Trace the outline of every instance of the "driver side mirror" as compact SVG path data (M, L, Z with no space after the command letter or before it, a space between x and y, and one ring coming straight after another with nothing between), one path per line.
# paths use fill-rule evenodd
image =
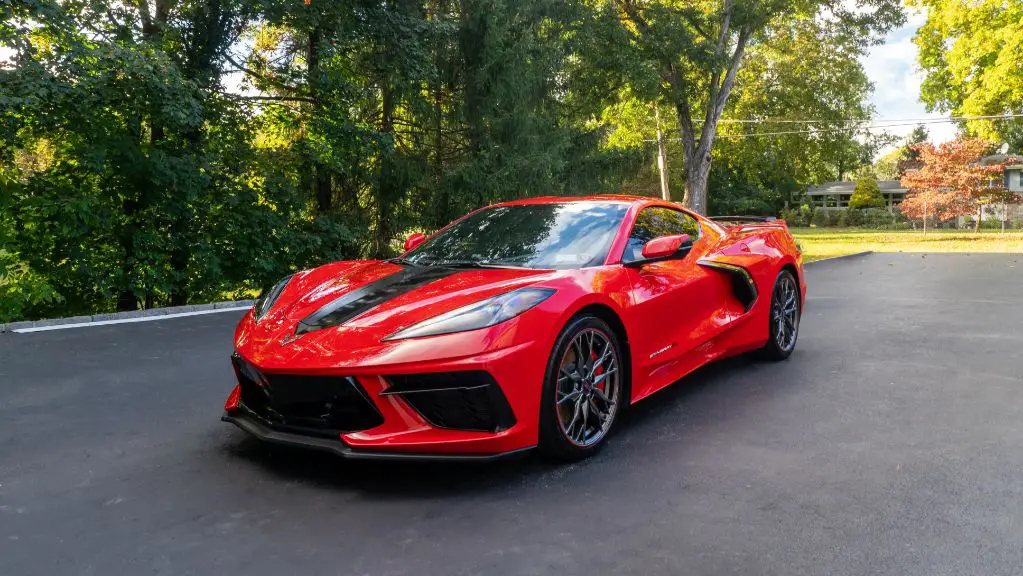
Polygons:
M427 236L421 233L414 233L408 237L404 244L404 248L405 252L409 252L424 242L427 238Z
M683 258L693 249L693 239L687 234L681 234L677 235L668 235L655 238L647 242L643 247L641 259L628 263L635 266L636 265L678 258Z

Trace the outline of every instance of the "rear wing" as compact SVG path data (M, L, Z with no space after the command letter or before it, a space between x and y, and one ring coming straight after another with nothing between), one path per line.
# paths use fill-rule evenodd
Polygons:
M770 216L713 216L708 219L718 222L758 223L774 222L778 220L777 218Z
M731 216L714 216L709 219L729 229L754 229L773 228L788 229L788 225L784 220L770 216Z

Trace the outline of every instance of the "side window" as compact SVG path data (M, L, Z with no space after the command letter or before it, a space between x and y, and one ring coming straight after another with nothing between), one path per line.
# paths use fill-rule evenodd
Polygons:
M641 259L643 246L649 241L660 236L683 234L689 234L695 241L699 236L700 230L698 221L693 217L682 211L664 207L649 207L642 210L637 217L622 258L625 263Z

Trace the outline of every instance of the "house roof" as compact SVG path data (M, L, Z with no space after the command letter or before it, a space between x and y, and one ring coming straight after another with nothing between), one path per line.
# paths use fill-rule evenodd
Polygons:
M1004 163L1013 164L1006 166L1009 169L1013 169L1018 168L1023 157L1015 154L994 154L983 157L979 160L982 165L988 165Z
M840 182L829 182L816 186L810 187L806 193L811 196L821 196L839 194L852 194L855 188L856 181L842 181ZM882 193L903 193L907 191L898 180L879 180L878 185Z

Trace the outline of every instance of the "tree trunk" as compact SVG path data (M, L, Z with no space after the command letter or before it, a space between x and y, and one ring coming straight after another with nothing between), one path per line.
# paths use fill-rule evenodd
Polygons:
M136 230L135 223L135 216L139 204L133 199L125 199L122 203L122 212L126 221L121 233L120 243L123 252L122 271L124 278L125 286L119 291L117 299L117 311L129 311L136 310L138 306L138 300L131 288L135 259L134 238Z
M122 272L126 285L118 292L117 311L129 311L138 309L139 300L131 288L137 256L134 244L135 235L139 228L138 215L152 200L157 193L152 178L148 177L139 186L135 197L125 199L122 203L122 214L125 220L125 224L121 234L121 246L123 251ZM169 0L157 0L155 4L155 13L150 12L148 0L139 3L140 15L144 39L157 49L161 43L171 7ZM161 117L162 111L155 103L150 109L148 121L149 127L149 137L148 142L150 154L166 139L165 129ZM152 302L152 294L147 290L143 301Z
M376 211L376 223L373 239L373 250L375 256L382 257L388 254L389 250L388 244L392 233L391 226L392 199L395 197L397 188L393 166L396 149L392 147L381 152L380 165L378 176ZM382 89L381 133L389 137L388 140L393 143L394 129L395 94L389 78L384 79Z
M187 74L204 90L213 90L220 80L221 70L214 62L227 34L227 28L233 16L230 7L225 7L221 0L207 0L196 6L194 12L188 12L190 20L187 25L191 32L191 42L183 47ZM204 222L196 222L197 217L203 219L207 217L206 212L189 202L181 200L181 208L174 217L170 231L174 245L170 257L170 266L174 273L173 283L170 293L170 306L186 305L190 299L189 280L189 266L195 243L195 231L204 227ZM184 135L194 162L199 166L202 162L200 156L206 145L204 128L201 123L190 128ZM151 307L151 298L146 307Z
M668 64L666 78L672 86L676 109L678 111L686 171L686 181L684 203L689 209L701 214L706 214L708 206L708 184L712 158L711 153L716 134L717 126L734 85L736 75L743 58L745 49L751 33L750 28L744 28L739 34L723 78L721 69L715 70L710 79L710 92L705 115L697 141L691 113L692 107L688 99L685 79L674 64ZM717 50L718 59L726 55L725 48L728 42L731 3L725 15Z
M684 205L698 214L706 214L708 207L708 183L711 164L711 155L707 153L699 157L694 157L687 163Z
M329 169L316 159L310 159L310 166L312 194L316 202L317 212L322 214L330 212L332 208L332 196L331 175ZM320 57L320 47L322 36L322 24L317 24L309 33L307 53L307 81L309 89L309 97L316 101L319 95ZM315 108L321 104L313 104Z
M449 204L448 189L444 184L444 172L445 150L443 135L444 119L445 55L443 39L439 34L433 46L434 54L434 64L437 75L432 84L431 88L433 104L433 183L435 194L431 219L434 226L439 227L447 223L449 219ZM439 20L447 9L447 0L436 0L432 5L431 18L435 21Z
M665 144L661 128L659 110L655 104L656 133L658 148L658 169L660 180L660 184L662 199L666 201L671 201L668 174L668 169Z

